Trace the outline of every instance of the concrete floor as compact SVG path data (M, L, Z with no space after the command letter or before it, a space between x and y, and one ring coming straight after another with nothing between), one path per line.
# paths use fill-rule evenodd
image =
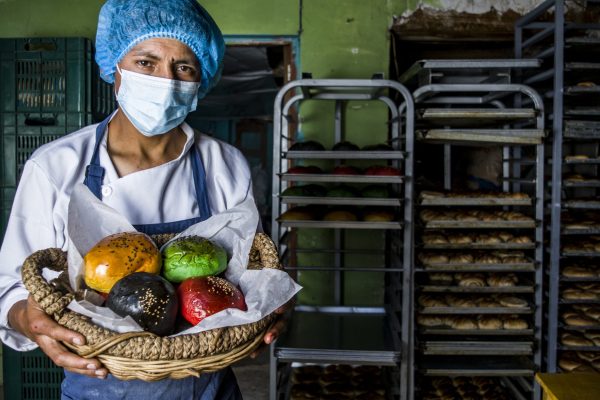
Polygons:
M243 360L236 364L233 368L235 374L242 393L244 400L267 400L269 396L269 352L267 348L255 360L248 358Z

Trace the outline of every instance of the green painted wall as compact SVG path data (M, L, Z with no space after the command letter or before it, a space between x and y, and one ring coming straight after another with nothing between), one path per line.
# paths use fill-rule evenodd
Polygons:
M76 36L94 38L98 13L104 0L0 0L0 37L57 36ZM203 0L201 2L217 22L225 34L267 35L294 35L298 33L299 17L299 0Z
M299 70L311 72L315 78L370 78L374 72L384 72L387 78L389 59L389 29L393 15L415 6L417 0L302 0L303 7L300 13L300 0L200 0L227 35L299 35L300 46ZM80 36L94 38L98 12L103 1L99 0L0 0L0 37ZM347 139L361 145L375 143L384 139L386 130L384 108L372 102L353 102L347 108ZM327 147L333 144L332 135L333 131L332 106L321 102L311 102L302 107L300 136L322 141ZM378 302L381 298L380 278L365 280L365 275L346 275L348 296L357 304ZM307 286L301 297L306 303L318 303L328 299L331 289L331 277L325 274L316 273L302 275L300 281ZM381 245L381 237L352 232L347 241L367 247ZM307 246L321 246L332 238L322 231L316 231L314 236L300 236L300 242ZM354 258L348 266L364 266L371 261ZM316 264L328 264L329 258L311 260Z

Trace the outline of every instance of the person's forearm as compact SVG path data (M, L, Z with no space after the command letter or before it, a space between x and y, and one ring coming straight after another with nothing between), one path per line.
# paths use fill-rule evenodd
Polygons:
M15 303L11 308L8 314L8 322L10 327L20 333L28 337L27 330L24 325L27 320L26 316L27 310L27 300L22 300Z

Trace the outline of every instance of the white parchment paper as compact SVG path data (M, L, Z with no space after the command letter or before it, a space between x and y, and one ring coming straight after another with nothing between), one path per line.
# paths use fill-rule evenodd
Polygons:
M251 270L246 269L248 257L259 220L257 209L251 197L237 206L197 224L191 226L175 237L195 235L210 239L225 248L230 258L225 275L228 280L242 289L249 310L227 309L206 318L197 325L177 334L189 334L216 328L245 324L258 321L289 301L301 288L285 272L271 269ZM69 245L68 250L68 265L70 284L76 291L83 287L83 257L98 241L111 234L136 230L122 215L96 198L84 184L78 184L74 189L69 203L68 218ZM106 307L98 307L86 301L72 301L68 308L91 318L93 322L100 326L118 332L140 331L141 329L131 317L122 318Z

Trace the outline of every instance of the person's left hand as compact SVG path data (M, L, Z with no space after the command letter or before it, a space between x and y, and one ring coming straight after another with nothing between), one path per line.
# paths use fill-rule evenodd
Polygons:
M263 342L250 356L251 358L255 358L263 351L265 347L273 342L280 334L284 332L289 319L289 315L288 311L290 311L293 309L295 302L295 298L293 298L285 304L274 311L277 316L276 322L272 325L270 329L266 332L263 338Z

